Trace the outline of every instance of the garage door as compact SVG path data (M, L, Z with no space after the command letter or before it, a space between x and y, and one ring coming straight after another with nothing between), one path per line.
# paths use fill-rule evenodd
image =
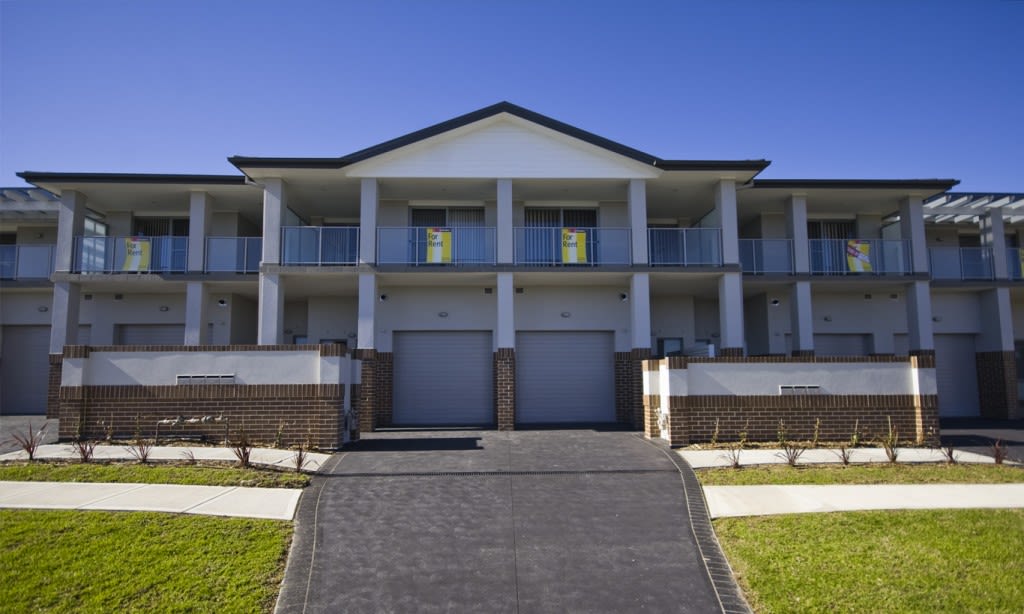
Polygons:
M819 356L864 356L868 354L868 335L858 334L814 334L814 353Z
M433 331L429 332L395 332L393 336L393 424L410 426L455 425L466 426L491 425L494 421L494 398L492 333L488 331Z
M516 336L516 421L525 424L558 423L598 423L615 421L614 360L614 341L612 332L522 332Z
M118 345L184 345L185 325L158 325L152 324L142 325L135 324L131 325L118 325L116 339Z
M0 413L5 415L24 414L45 414L47 396L49 365L48 361L49 345L49 326L4 326L2 330L2 346L0 346Z
M953 417L976 416L980 415L974 335L952 335L935 335L936 371L939 405L939 413L941 417Z

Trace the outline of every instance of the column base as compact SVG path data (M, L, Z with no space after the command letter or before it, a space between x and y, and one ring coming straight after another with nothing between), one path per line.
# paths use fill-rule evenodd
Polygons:
M515 350L511 348L499 348L494 354L495 417L495 425L498 430L507 431L515 430L515 389L516 385L515 360Z

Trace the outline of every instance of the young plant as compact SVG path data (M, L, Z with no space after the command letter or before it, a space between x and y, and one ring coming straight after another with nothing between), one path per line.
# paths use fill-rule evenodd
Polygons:
M725 458L730 462L730 466L734 469L739 469L741 466L741 458L742 447L739 445L734 445L726 449Z
M748 442L749 419L745 423L743 428L738 434L739 438L737 444L740 449L745 448Z
M186 463L190 465L196 465L197 461L194 453L191 448L187 448L183 451L182 455Z
M1007 449L1005 444L1001 440L997 439L991 446L994 462L998 465L1002 465L1007 455Z
M300 444L296 449L293 459L294 463L294 468L296 473L301 473L308 462L308 452L305 445Z
M777 433L777 440L780 448L785 448L787 444L788 436L787 430L783 420L781 418L778 420Z
M280 421L275 433L273 447L278 449L283 448L283 437L285 429L285 421Z
M238 439L230 444L230 447L237 460L241 468L249 468L251 465L250 459L253 446L246 433L242 430Z
M46 429L45 423L38 431L35 431L31 422L29 422L27 431L12 434L13 441L27 454L30 461L34 460L35 454L42 443Z
M958 455L956 455L954 447L951 445L948 445L940 447L940 450L947 465L954 465L958 463Z
M842 444L835 452L843 466L847 466L850 464L852 453L852 449Z
M72 442L72 445L79 457L80 463L87 463L91 461L93 457L94 450L96 446L96 441L77 439Z
M898 456L898 431L893 425L890 417L888 417L888 428L887 432L880 442L890 463L896 463Z
M138 462L143 464L147 463L153 447L153 443L141 437L137 437L130 446L124 447Z
M714 429L711 436L710 444L712 447L717 446L720 433L720 419L716 417Z
M816 418L814 426L812 442L812 447L817 448L819 444L820 432L821 422L820 418Z
M782 447L782 451L778 453L780 457L784 459L791 467L795 467L799 459L806 449L797 443L786 441Z
M861 442L861 438L859 426L859 419L855 419L855 423L849 442L849 447L854 448L859 447Z

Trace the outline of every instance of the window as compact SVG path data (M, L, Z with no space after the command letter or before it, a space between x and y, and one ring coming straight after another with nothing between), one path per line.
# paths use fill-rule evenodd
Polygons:
M656 349L658 358L673 356L683 356L683 337L663 337L657 339Z

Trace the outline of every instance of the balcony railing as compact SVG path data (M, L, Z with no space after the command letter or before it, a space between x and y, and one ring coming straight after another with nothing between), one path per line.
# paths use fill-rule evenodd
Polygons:
M793 247L792 239L739 239L739 246L740 262L744 273L749 274L782 273L790 273L794 272Z
M722 266L721 231L716 228L650 228L648 232L649 264L654 265L677 266Z
M982 247L931 247L929 253L931 274L933 279L978 280L986 280L994 277L992 248Z
M535 266L578 266L627 265L631 264L631 234L629 228L537 227L516 227L514 231L514 260L516 265Z
M359 255L359 227L283 227L282 232L282 240L281 263L285 265L353 265L358 263Z
M809 249L811 273L818 275L877 275L894 274L903 275L912 273L911 250L907 240L855 239L811 239L809 243Z
M10 280L27 279L48 279L54 269L54 245L0 245L0 279Z
M258 273L262 254L262 237L206 237L205 272Z
M1024 268L1022 258L1024 258L1024 250L1017 248L1006 248L1008 278L1014 280L1020 280L1024 279Z
M382 227L377 230L377 264L428 265L490 265L496 262L496 229L492 227Z
M187 271L188 247L188 237L172 236L158 236L156 237L75 237L72 271L82 273L173 273Z

